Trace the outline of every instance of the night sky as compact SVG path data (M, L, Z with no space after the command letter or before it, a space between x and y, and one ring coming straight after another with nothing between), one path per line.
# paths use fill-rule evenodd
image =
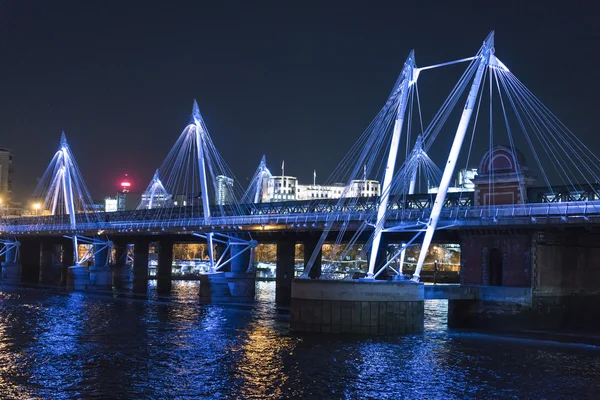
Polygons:
M11 148L14 154L14 193L23 199L31 192L57 147L63 129L95 200L115 193L118 179L128 172L139 192L143 190L188 121L193 101L196 97L215 144L242 184L252 175L264 152L272 172L278 172L284 158L287 173L310 183L315 168L321 182L331 172L384 103L409 51L415 48L417 64L423 66L474 55L490 30L496 30L496 55L587 144L600 155L599 99L600 1L561 1L441 2L414 1L364 2L219 1L92 1L0 0L0 147ZM464 66L438 76L438 83L420 83L425 118L432 115L462 71Z

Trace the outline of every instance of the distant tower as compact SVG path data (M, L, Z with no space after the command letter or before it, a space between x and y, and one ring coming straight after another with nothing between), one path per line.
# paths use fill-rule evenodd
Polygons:
M0 197L3 201L7 201L10 194L12 190L12 182L11 178L13 170L12 169L12 162L13 156L9 149L0 148Z
M120 192L117 193L117 210L120 211L124 211L126 208L126 197L127 193L129 193L131 187L131 183L128 177L128 173L127 175L126 173L124 179L121 180L120 185Z
M220 205L231 204L233 201L233 179L229 177L222 175L218 175L216 178L217 189L216 192L216 204Z

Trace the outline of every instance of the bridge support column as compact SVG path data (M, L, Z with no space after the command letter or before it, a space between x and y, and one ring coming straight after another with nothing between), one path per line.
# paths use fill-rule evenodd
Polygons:
M382 266L387 262L388 258L388 253L390 242L389 238L384 232L381 236L380 244L377 250L375 261L375 266L374 273L377 274ZM388 276L386 271L382 271L377 277L376 280L387 280Z
M148 285L148 272L149 250L149 239L137 239L134 244L134 253L133 276L133 285L132 289L134 293L145 294L147 293Z
M256 274L254 270L248 271L250 260L250 250L244 250L248 246L245 244L235 244L230 246L230 254L225 256L224 260L227 260L229 255L231 260L229 268L230 272L219 272L207 274L201 277L201 281L200 296L204 302L244 303L253 302L255 295L255 280ZM219 255L223 254L219 251Z
M17 249L13 247L5 253L5 261L1 263L2 271L2 281L8 283L19 283L21 280L21 264L16 256Z
M110 290L112 287L112 273L109 264L110 248L99 245L95 245L94 252L94 265L89 267L90 279L91 286L95 289L101 289Z
M250 250L244 250L248 246L245 244L240 245L233 245L230 247L231 257L236 257L231 260L231 272L224 274L228 280L230 292L233 299L238 302L253 302L255 297L256 275L254 268L249 269L252 272L248 272L250 264Z
M39 282L45 284L56 284L60 283L61 275L61 266L57 251L57 245L50 241L44 240L41 244L41 254L40 267Z
M352 334L384 335L422 332L424 328L424 288L423 283L393 281L356 281L295 279L292 284L291 329L295 331Z
M70 266L74 265L74 257L73 242L70 240L66 241L63 241L61 245L61 270L60 281L61 285L66 285L68 280L68 272Z
M26 239L21 242L20 250L21 262L21 282L38 283L40 272L41 244L38 240L29 239L29 240Z
M129 245L122 243L114 243L115 255L115 263L112 269L112 284L114 288L118 289L122 289L131 282L131 270L127 262L128 253Z
M171 289L173 254L173 240L163 238L159 242L159 249L157 271L157 291L160 293L168 293Z
M295 270L295 241L291 239L284 239L277 242L276 257L276 303L279 305L289 306L291 302L292 282L294 278Z
M566 232L548 230L526 234L516 234L512 232L478 237L461 244L461 284L476 293L475 299L449 300L448 323L451 327L507 330L526 329L587 329L596 330L600 328L600 310L597 306L600 302L600 235L579 228L571 228Z
M311 256L317 247L320 238L312 236L304 241L304 267L306 267ZM322 249L319 249L319 252L309 273L309 277L312 279L317 279L321 276L322 270Z

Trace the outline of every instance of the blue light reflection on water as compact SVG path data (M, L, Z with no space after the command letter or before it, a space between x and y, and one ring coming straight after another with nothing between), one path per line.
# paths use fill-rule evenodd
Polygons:
M155 285L150 285L147 299L117 298L81 293L61 293L0 287L6 299L0 306L0 398L149 398L283 398L311 396L325 398L441 398L558 398L597 397L600 391L600 349L591 346L559 344L448 330L446 326L446 301L426 301L426 333L397 337L373 338L293 334L289 332L289 317L279 313L274 305L274 283L257 283L257 303L253 307L198 305L196 282L176 282L170 301L156 295Z

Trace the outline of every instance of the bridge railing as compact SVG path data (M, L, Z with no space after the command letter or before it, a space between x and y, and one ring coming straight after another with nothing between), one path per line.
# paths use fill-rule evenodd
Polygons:
M212 229L233 230L241 226L258 225L265 229L270 229L274 225L287 225L291 228L321 228L325 223L336 224L347 222L359 224L364 222L371 223L377 218L374 209L348 211L343 213L333 213L325 211L305 213L277 214L265 214L217 217L211 218L211 224L206 224L204 218L179 218L157 219L151 218L132 220L118 218L102 219L98 222L89 221L83 216L77 226L78 231L108 230L120 232L165 229L198 230L208 230ZM496 224L513 225L542 223L556 221L569 222L586 221L593 217L600 217L600 201L588 202L546 203L494 206L460 206L443 208L439 219L447 224L470 225L491 225ZM6 219L0 227L0 231L15 234L37 233L41 232L48 233L72 232L70 224L63 218L34 217L28 218ZM401 209L389 212L387 224L391 226L406 225L417 225L426 223L430 216L430 208L425 209Z

